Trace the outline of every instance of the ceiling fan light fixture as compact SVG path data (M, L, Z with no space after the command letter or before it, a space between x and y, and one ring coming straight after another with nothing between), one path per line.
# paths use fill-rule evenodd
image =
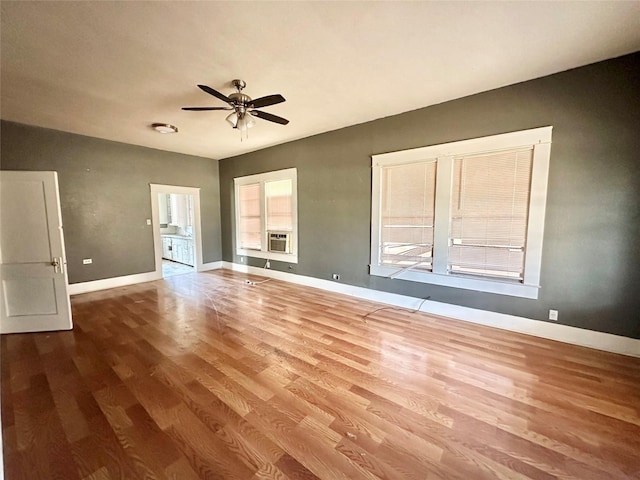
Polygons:
M237 122L237 127L242 130L245 130L251 128L255 125L255 121L252 116L249 112L246 112L242 115L241 115Z
M170 124L164 123L153 123L151 126L155 131L162 134L177 133L178 133L178 128Z
M238 123L238 117L236 113L237 112L234 112L232 113L226 117L226 121L233 127L231 128L236 128Z
M237 112L237 122L236 127L240 132L241 141L244 139L248 139L248 129L253 127L255 125L255 121L253 120L252 116L249 112L245 110L244 112Z

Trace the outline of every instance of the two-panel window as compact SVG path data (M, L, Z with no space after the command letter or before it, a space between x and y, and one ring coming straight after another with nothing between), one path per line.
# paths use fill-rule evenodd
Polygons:
M539 284L544 217L551 136L551 127L536 129L373 156L372 240L370 273L374 275L537 299Z
M235 178L236 242L236 254L278 260L297 263L297 176L296 169L288 169L267 173Z

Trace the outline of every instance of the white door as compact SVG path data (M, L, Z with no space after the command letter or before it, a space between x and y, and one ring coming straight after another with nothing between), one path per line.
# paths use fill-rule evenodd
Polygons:
M0 171L0 329L0 333L10 333L61 330L70 330L72 326L64 245L56 172Z

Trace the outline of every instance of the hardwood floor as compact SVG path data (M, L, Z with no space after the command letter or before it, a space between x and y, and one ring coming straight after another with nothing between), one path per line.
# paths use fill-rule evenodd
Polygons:
M640 479L640 360L437 317L389 309L364 316L383 305L276 281L247 285L245 275L218 271L172 277L165 280L72 297L75 330L65 332L2 336L2 422L6 480L35 479L351 479Z

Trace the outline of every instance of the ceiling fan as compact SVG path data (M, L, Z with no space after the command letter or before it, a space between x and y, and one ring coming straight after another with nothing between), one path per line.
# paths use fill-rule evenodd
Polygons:
M243 135L246 137L247 129L253 127L255 123L252 117L257 117L265 120L284 125L290 123L287 119L265 112L256 109L284 102L285 98L279 94L270 95L254 99L241 92L247 84L241 79L235 79L231 82L237 91L227 96L206 85L197 85L201 90L227 103L230 106L218 107L182 107L182 110L191 111L234 110L226 119L232 127L241 131L241 140Z

